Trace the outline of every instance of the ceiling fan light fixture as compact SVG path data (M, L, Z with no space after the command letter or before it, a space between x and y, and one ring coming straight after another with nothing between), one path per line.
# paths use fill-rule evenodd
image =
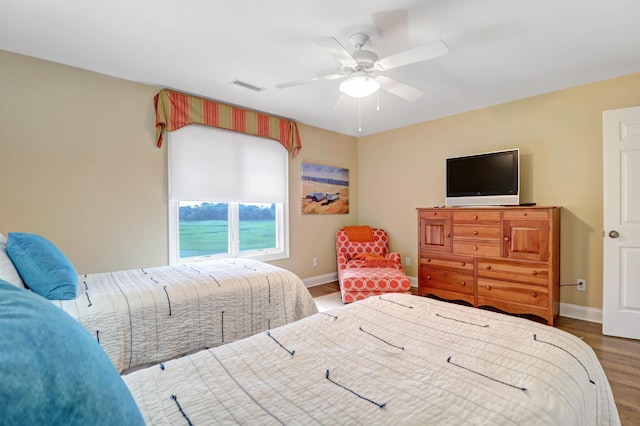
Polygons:
M343 93L354 98L364 98L376 92L380 89L380 84L374 79L366 75L357 75L349 78L341 83L338 89Z

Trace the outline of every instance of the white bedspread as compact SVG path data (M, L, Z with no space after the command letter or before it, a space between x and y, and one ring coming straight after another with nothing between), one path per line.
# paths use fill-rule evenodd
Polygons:
M316 305L304 284L294 273L266 263L245 259L227 259L172 266L85 275L80 276L78 296L74 300L53 302L79 321L95 337L119 371L167 360L198 350L217 346L295 321L317 312Z
M149 425L204 424L310 424L513 425L614 425L620 422L608 381L592 349L578 338L555 328L518 318L410 295L383 295L313 316L255 336L126 375L124 379Z

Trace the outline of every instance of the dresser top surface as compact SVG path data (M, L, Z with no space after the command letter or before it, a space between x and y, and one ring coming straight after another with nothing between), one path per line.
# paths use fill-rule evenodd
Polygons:
M468 210L485 210L508 209L525 209L529 210L534 209L559 209L563 207L559 206L540 206L534 205L536 206L442 206L422 207L418 207L417 210L433 210L431 209L444 210L461 211Z

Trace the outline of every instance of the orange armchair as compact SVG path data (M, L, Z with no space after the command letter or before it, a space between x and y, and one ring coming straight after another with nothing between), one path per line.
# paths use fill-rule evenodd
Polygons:
M358 226L354 227L345 227L336 233L336 244L339 284L343 303L350 303L368 297L393 292L398 293L410 293L410 281L404 272L399 254L389 252L388 238L385 230L366 226Z

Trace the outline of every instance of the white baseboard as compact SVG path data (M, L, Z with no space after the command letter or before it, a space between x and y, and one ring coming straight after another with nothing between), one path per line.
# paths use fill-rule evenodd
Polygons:
M338 280L338 276L337 272L332 273L311 277L303 279L302 280L306 287L312 287L336 281Z
M566 303L560 303L560 316L581 320L586 321L598 323L602 323L603 314L602 313L602 309L588 307Z

